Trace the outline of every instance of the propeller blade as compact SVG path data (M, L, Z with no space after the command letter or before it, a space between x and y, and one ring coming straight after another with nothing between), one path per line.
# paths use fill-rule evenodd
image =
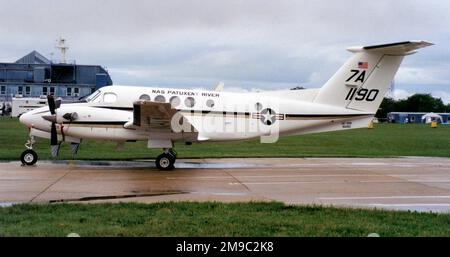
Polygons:
M60 145L58 144L56 145L51 145L51 153L52 157L57 157L59 153L59 151Z
M57 131L55 122L52 122L51 127L51 139L50 137L51 153L52 157L57 157L59 152L60 144L58 144Z
M51 128L51 139L50 141L52 146L54 145L58 145L58 141L57 134L56 124L53 122L52 121Z
M60 108L62 100L59 98L55 101L55 107L56 109Z
M49 109L51 114L53 115L57 112L55 112L56 106L56 104L53 96L52 95L48 95L47 97Z

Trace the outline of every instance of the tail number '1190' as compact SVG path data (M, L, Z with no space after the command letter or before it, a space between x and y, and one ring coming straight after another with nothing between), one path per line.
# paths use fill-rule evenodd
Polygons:
M359 89L359 90L356 88L351 88L346 97L345 100L368 101L370 102L375 100L379 92L379 90L377 89L373 89L369 90L364 88Z

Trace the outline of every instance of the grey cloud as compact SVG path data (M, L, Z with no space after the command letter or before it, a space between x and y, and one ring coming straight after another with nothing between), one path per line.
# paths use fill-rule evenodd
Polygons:
M69 58L76 59L78 63L90 63L101 64L109 68L115 82L120 83L149 85L160 84L174 86L209 86L220 80L228 81L235 86L266 88L277 88L300 84L318 87L334 73L349 55L345 50L346 46L400 41L414 39L427 39L438 45L407 58L403 67L411 70L421 68L425 73L440 77L436 79L440 87L450 80L448 68L450 38L448 31L450 3L446 1L296 1L140 1L97 0L71 1L42 0L14 1L0 0L0 32L3 36L0 42L0 61L14 60L34 48L46 55L53 51L54 40L61 34L67 38L70 46ZM414 87L425 91L429 85L427 81L416 81ZM400 81L398 86L408 86Z

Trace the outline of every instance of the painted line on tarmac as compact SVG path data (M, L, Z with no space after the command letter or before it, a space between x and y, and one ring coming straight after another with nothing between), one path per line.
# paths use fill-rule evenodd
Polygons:
M0 208L3 207L10 207L16 204L17 204L19 203L9 202L0 202Z
M351 183L353 182L343 181L281 181L279 182L241 182L243 183L241 184L250 185L274 185L281 184L279 185L286 184L344 184ZM235 185L239 184L240 185L241 183L229 183L229 185Z
M377 203L375 204L368 204L369 206L380 207L450 207L450 203L447 204L443 203L439 204L427 203L422 203L404 204L381 204Z
M415 180L417 181L409 180L393 180L389 181L289 181L267 182L242 182L242 184L251 185L267 185L288 184L338 184L359 183L367 183L365 184L374 183L389 183L393 184L402 183L450 183L450 180L446 181L439 180L437 181ZM232 185L237 183L228 183Z
M364 200L385 199L450 199L450 195L433 195L423 196L414 195L410 196L383 196L363 197L321 197L316 199L323 200Z
M360 183L450 183L450 180L409 180L405 179L407 180L379 180L369 181L371 180L364 181L360 181Z

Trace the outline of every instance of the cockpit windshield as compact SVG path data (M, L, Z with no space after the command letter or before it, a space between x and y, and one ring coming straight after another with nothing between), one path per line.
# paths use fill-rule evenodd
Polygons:
M85 98L85 101L88 102L93 102L100 96L101 92L100 90L96 90L95 92Z

